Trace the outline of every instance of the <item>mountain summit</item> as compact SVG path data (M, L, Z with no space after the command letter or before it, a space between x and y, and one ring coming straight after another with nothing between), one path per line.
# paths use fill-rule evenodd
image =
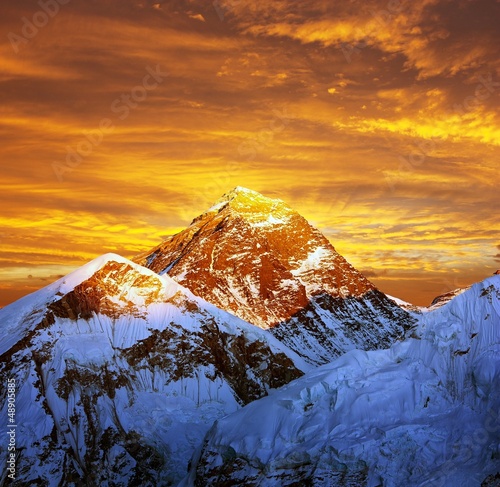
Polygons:
M281 200L268 198L255 191L237 186L218 200L205 212L193 220L190 226L183 231L168 238L157 247L135 258L136 262L160 274L167 274L197 295L217 306L261 328L268 329L282 341L312 363L324 363L353 348L371 349L389 345L402 336L412 322L410 315L376 289L374 285L337 253L327 238L298 213Z

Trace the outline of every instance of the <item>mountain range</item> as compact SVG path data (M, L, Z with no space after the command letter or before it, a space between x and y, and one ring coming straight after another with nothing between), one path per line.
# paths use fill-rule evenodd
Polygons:
M16 480L9 479L4 468L0 485L81 486L276 486L287 485L348 486L495 485L499 464L500 276L494 276L467 289L441 297L431 308L421 309L385 295L335 251L327 238L283 202L240 187L228 192L184 230L130 261L116 254L103 255L56 282L0 310L0 412L6 419L8 380L16 380ZM5 441L0 444L0 464L6 464L8 454Z

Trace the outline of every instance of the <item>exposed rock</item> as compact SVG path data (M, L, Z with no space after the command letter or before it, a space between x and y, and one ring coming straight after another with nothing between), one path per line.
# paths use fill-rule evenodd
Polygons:
M496 474L488 476L481 484L481 487L500 487L500 472ZM497 272L497 274L500 274L500 272Z
M343 486L391 486L500 487L500 438L500 392L498 388L500 377L500 280L495 276L473 286L443 307L420 314L416 337L394 345L390 349L366 352L354 349L327 365L314 369L273 394L253 402L236 412L217 421L206 436L203 446L193 459L190 470L181 487L213 485L254 485L262 487L310 485L316 487Z
M268 198L244 188L237 188L224 196L210 209L195 219L187 229L167 239L153 250L137 257L135 261L160 274L167 274L199 296L217 306L257 326L267 329L311 363L326 363L351 348L370 349L384 347L403 336L415 321L409 314L376 289L374 285L337 253L326 237L282 201Z
M448 291L434 298L429 308L432 309L436 309L443 306L449 302L457 296L461 294L471 287L470 286L463 288L458 288L451 291Z
M302 375L307 366L300 358L267 333L205 302L174 282L117 256L112 256L97 264L90 263L70 277L34 294L30 301L38 304L35 310L27 303L19 314L7 307L0 313L0 343L4 343L10 328L26 329L25 335L0 356L0 375L16 379L17 461L18 482L11 485L87 486L174 486L184 476L189 459L214 421ZM0 411L5 412L7 405L6 381L0 381ZM5 464L7 451L0 444L0 463Z

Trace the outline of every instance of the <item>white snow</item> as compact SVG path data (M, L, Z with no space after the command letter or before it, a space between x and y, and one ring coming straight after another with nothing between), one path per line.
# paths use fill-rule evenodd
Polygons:
M399 298L386 294L387 297L393 301L399 306L415 306L410 303Z
M22 461L38 458L45 443L40 440L50 435L55 424L82 463L86 452L86 420L67 422L71 416L87 418L82 399L85 388L98 392L93 426L100 432L118 422L124 431L137 431L159 451L168 451L168 470L177 479L186 470L187 462L214 421L240 408L231 385L209 364L196 366L192 374L173 381L167 369L147 366L131 367L118 351L129 348L155 333L160 333L174 323L179 333L201 333L203 323L210 323L229 336L246 338L249 342L258 341L267 344L274 353L285 353L303 372L312 369L301 358L268 333L198 298L167 276L160 276L115 254L105 254L64 278L0 311L0 353L7 351L40 322L49 305L87 279L109 262L116 262L130 266L131 271L121 271L120 278L129 279L114 298L115 303L133 302L140 312L136 315L126 313L117 317L94 313L89 320L59 318L49 327L38 329L25 349L21 348L13 360L19 389L17 396L17 419L20 425L17 434L18 449L23 449ZM98 384L73 387L67 399L56 391L70 368L98 378L105 371L126 377L127 385L117 388L114 398L99 390ZM46 465L40 469L25 467L26 475L44 475L52 480L50 485L59 485L61 472L52 475ZM49 352L35 371L31 353L43 351L46 344L50 344ZM135 461L118 445L110 455L117 461L124 456L131 469ZM148 291L160 290L157 300L145 306ZM139 276L154 278L143 287L134 284ZM0 416L6 418L7 402L0 405ZM0 463L5 464L6 450L0 447ZM43 401L51 413L45 411ZM172 353L174 364L177 357Z
M329 346L350 351L331 363L315 369L271 335L200 299L165 275L158 275L115 254L106 254L41 290L0 310L0 354L6 352L37 326L49 306L112 261L131 267L130 280L109 300L119 306L129 301L137 307L137 314L124 314L116 318L97 313L87 320L56 319L56 323L37 332L28 348L19 352L17 409L19 422L18 445L25 458L41 456L34 443L50 436L55 425L81 461L86 454L85 425L67 420L76 412L83 415L82 390L73 389L66 400L55 391L68 369L76 368L90 374L129 371L127 386L119 387L114 398L101 394L96 400L95 426L102 430L119 422L124 431L138 431L160 451L168 451L169 468L178 475L215 420L219 420L208 435L208 468L223 465L222 453L230 447L244 459L252 459L252 466L233 473L234 478L256 475L256 465L266 465L258 474L261 487L281 485L273 475L296 475L298 465L310 465L316 475L329 475L337 464L352 470L367 466L367 487L458 485L479 486L488 473L497 473L500 455L500 276L495 276L473 286L443 306L420 315L412 337L387 349L370 352L353 350L353 340L329 312L313 301L310 310L331 327L312 334L297 335L295 349L306 351L314 361L325 351L322 336L329 335ZM201 332L203 319L217 324L219 331L268 344L271 351L285 353L307 375L240 410L231 386L209 363L197 366L190 375L171 381L167 371L158 366L130 368L117 351L128 348L175 323L183 333ZM333 255L327 248L318 246L291 273L299 278L321 266ZM258 283L248 279L244 290L236 281L229 281L234 301L248 306L250 298L259 294ZM52 345L50 356L35 371L30 353L39 353L48 342ZM118 445L109 452L110 463L129 454ZM144 288L135 284L136 274L153 280ZM346 305L354 317L361 305L354 300ZM283 290L298 284L291 278L280 283ZM4 463L6 451L0 447L0 463ZM255 377L256 370L246 369L246 377ZM52 478L55 486L60 482L60 472ZM183 484L192 486L193 472ZM149 302L153 288L158 292L153 302ZM259 371L273 366L262 361ZM45 405L37 394L42 386ZM390 296L400 306L410 305ZM134 460L130 457L127 469L133 468ZM0 413L6 418L5 403ZM62 452L51 451L54 458Z
M0 310L0 354L4 353L23 337L31 328L39 322L46 310L47 305L57 300L63 295L71 291L78 285L89 278L109 262L115 262L128 265L138 272L158 280L161 284L166 295L170 296L176 293L181 286L168 276L160 277L152 271L136 264L114 253L107 253L93 260L71 273L40 290L26 296Z
M500 275L478 284L437 310L421 315L416 337L397 344L386 350L367 352L353 350L331 363L318 368L272 394L219 421L207 436L208 442L203 458L205 473L221 464L221 453L232 448L241 461L232 478L245 477L263 487L274 486L279 475L298 475L294 465L308 465L312 476L331 475L332 465L343 464L355 472L359 461L367 467L367 485L408 486L479 486L488 475L500 469ZM192 485L195 465L183 485Z
M251 226L255 228L259 228L278 225L285 225L289 222L290 218L285 216L283 216L279 218L276 217L272 214L271 214L264 219L259 221L255 221L251 223Z
M313 250L309 252L307 258L301 261L296 269L291 271L294 276L300 276L300 275L315 269L324 265L324 259L331 258L331 251L322 246L318 246Z

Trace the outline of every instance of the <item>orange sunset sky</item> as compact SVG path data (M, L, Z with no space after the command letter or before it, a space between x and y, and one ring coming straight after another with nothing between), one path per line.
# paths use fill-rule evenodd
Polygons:
M129 258L159 243L164 236L179 231L226 192L238 184L284 200L325 233L337 250L384 291L417 304L428 304L435 295L486 278L500 266L499 210L500 101L500 4L499 0L327 1L176 0L160 2L141 0L0 0L0 120L1 202L0 231L0 307L45 285L103 253L115 252Z

